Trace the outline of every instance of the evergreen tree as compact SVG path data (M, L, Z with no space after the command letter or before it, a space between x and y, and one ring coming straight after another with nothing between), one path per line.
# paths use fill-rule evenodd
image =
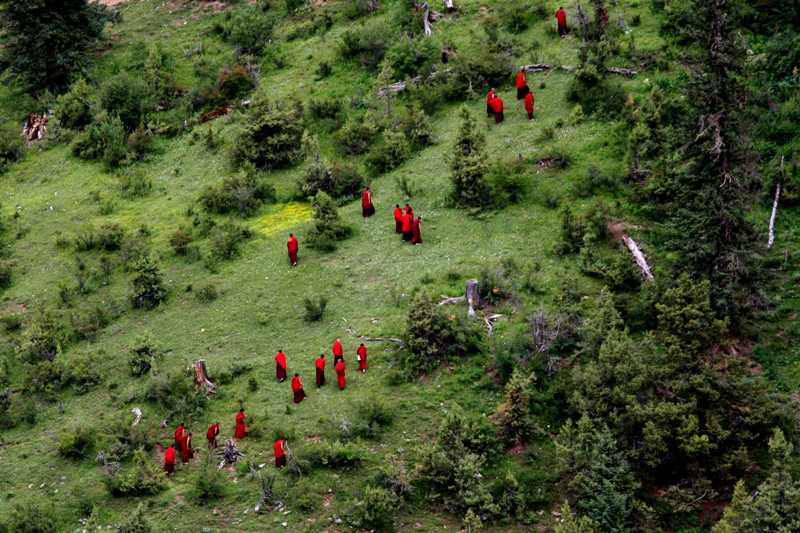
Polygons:
M3 60L12 74L37 92L47 89L59 90L67 87L71 78L89 65L93 48L101 37L105 23L110 17L109 12L98 3L91 3L86 0L0 0L0 24L5 32L2 52Z
M167 291L163 284L163 278L160 270L157 264L148 256L143 256L136 263L134 267L134 277L131 283L131 292L130 297L133 308L152 309L156 307L167 298Z
M535 374L523 372L520 368L515 368L510 380L506 385L505 392L505 402L498 407L497 418L501 436L509 444L514 445L519 444L527 440L535 429L535 422L530 412L531 391L535 378Z
M307 238L310 247L323 251L329 252L335 250L337 242L349 238L352 233L352 228L341 220L335 201L324 191L319 191L315 196L313 202L313 209L314 227L310 230Z
M139 504L134 512L129 516L125 520L117 529L117 533L150 533L154 531L153 527L146 517L143 504Z
M599 533L601 530L591 518L584 516L577 517L567 502L561 508L561 520L554 528L555 533Z
M487 171L486 157L484 152L485 138L483 134L478 131L477 124L472 114L464 107L461 111L462 123L457 134L452 156L450 160L452 188L451 196L454 203L459 206L480 207L488 205L491 201L491 193L490 188L485 178Z

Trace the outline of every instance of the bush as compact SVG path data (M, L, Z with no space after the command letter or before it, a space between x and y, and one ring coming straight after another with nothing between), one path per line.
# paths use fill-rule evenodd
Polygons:
M304 456L311 468L352 468L361 464L362 460L363 451L352 445L344 444L339 441L335 441L331 443L318 442L310 445L304 450Z
M98 361L96 357L88 356L80 356L70 361L66 367L67 379L74 389L76 394L84 394L102 382L102 378L99 371Z
M52 361L61 351L62 344L65 339L64 330L62 325L48 309L42 309L37 313L25 332L21 349L21 354L23 361L34 363L45 360Z
M217 90L225 102L234 102L246 96L253 91L256 86L256 82L252 74L243 65L236 65L234 66L225 68L220 72L217 83Z
M182 227L175 230L175 231L170 238L170 243L176 255L182 256L186 256L188 252L189 246L193 241L194 239L190 232Z
M367 16L375 12L376 7L379 4L371 0L353 0L342 6L342 12L345 18L353 20L362 17Z
M335 251L338 241L344 240L350 237L352 233L352 228L340 219L335 202L325 192L319 192L314 198L313 204L314 210L314 218L315 224L308 234L307 240L309 247L326 252Z
M314 196L321 191L336 199L353 198L357 197L367 182L353 166L339 163L334 163L333 167L328 167L324 160L318 155L313 163L308 167L302 180L299 185L301 193L305 196Z
M493 207L498 209L514 204L520 203L528 192L530 177L527 172L524 162L520 160L516 160L510 163L498 162L490 166L486 176L486 181L489 188L490 200Z
M219 295L217 289L215 285L209 283L209 284L204 285L195 291L194 292L196 298L198 302L203 303L209 303L217 299Z
M124 229L117 224L105 224L98 229L86 228L76 235L74 240L74 244L76 251L83 252L95 250L115 251L121 248L125 234Z
M151 461L144 449L139 448L133 455L133 465L122 469L117 473L108 475L104 480L105 484L112 496L117 497L147 496L157 494L165 489L164 473L159 466Z
M478 131L474 116L464 107L461 111L462 122L456 140L450 162L452 189L451 196L454 203L460 206L484 207L491 199L491 192L485 177L487 170L486 157L484 152L485 138L483 134Z
M392 33L383 22L372 21L367 24L355 28L344 30L338 48L339 55L346 60L355 60L367 69L375 70L382 61L386 53L387 43Z
M104 114L88 128L75 138L71 146L72 153L77 157L87 160L102 160L110 169L119 166L124 160L127 155L127 144L128 136L122 121L118 116L110 117Z
M387 55L387 59L397 77L401 79L411 78L420 75L424 76L429 74L438 55L438 50L431 40L424 36L413 38L408 36L404 36L389 49Z
M13 124L9 123L4 123L0 129L0 174L4 173L10 165L23 159L26 151L25 144L17 127Z
M566 97L569 102L579 104L585 113L613 119L622 112L626 99L626 93L620 84L608 80L590 65L579 70L577 75L572 79L568 87Z
M328 300L325 296L320 296L315 299L309 298L308 297L304 298L304 307L305 309L303 318L307 322L317 322L322 320L326 309Z
M384 133L383 142L375 146L366 157L366 164L371 170L377 174L382 174L390 171L398 167L410 158L411 152L408 139L402 131L389 130Z
M164 375L152 376L144 395L146 400L157 405L173 414L176 418L187 419L198 416L202 416L207 404L207 397L194 386L190 376L183 374L175 373Z
M72 84L69 91L63 94L58 97L55 105L54 114L59 123L62 127L78 131L81 130L92 122L92 111L91 106L93 95L93 89L82 77Z
M400 127L409 142L416 151L426 147L433 145L434 141L432 128L429 118L418 103L414 103L408 109L401 119Z
M208 212L219 214L234 212L243 217L251 216L266 202L271 202L275 200L275 189L253 172L246 172L236 176L224 178L221 184L207 187L200 197L200 202Z
M343 111L343 104L341 99L333 97L323 97L319 98L312 98L309 103L309 113L312 118L319 120L335 120L340 117Z
M289 166L300 160L303 154L302 145L303 128L302 115L302 108L299 104L292 106L282 104L273 104L266 100L258 100L252 105L245 119L245 124L236 141L232 154L233 161L240 166L247 162L252 163L257 169L274 169Z
M193 477L192 484L190 491L190 498L199 505L203 505L211 501L219 499L225 494L225 479L221 471L212 462L211 456L205 462L202 468L198 470Z
M231 223L227 223L213 229L210 238L211 244L211 252L213 260L229 260L238 256L242 245L246 240L252 237L252 231L245 227Z
M500 5L498 12L498 17L502 25L511 33L521 33L530 27L533 22L533 13L529 6L529 2L521 0L507 0Z
M131 375L138 377L149 373L156 361L161 359L163 352L155 346L153 340L147 335L142 335L136 339L129 351L128 363Z
M252 54L258 54L268 44L277 21L277 16L265 8L266 4L257 4L227 12L224 21L215 28L223 39Z
M533 434L536 424L531 413L531 397L535 380L533 373L528 374L516 367L505 389L505 402L498 407L496 418L500 436L508 445L513 446L527 441Z
M372 120L357 120L349 119L345 124L334 136L334 141L339 151L347 155L360 155L366 153L378 133L378 129Z
M107 79L99 88L99 99L101 107L111 116L118 116L127 131L132 131L143 122L146 112L152 105L148 86L141 76L130 76L124 72Z
M129 515L117 528L117 533L152 533L154 528L145 515L145 509L144 504L139 504L134 512Z
M11 509L6 521L0 525L5 527L8 532L33 533L56 533L60 528L60 523L59 516L49 503L39 503L26 502L22 503L15 503Z
M392 492L383 488L371 486L366 486L361 497L354 502L349 513L349 522L356 528L380 531L392 529L393 517L399 502L397 496Z
M152 150L153 133L149 130L140 125L129 135L127 140L128 160L131 161L139 161L144 160L145 156Z
M13 277L12 271L13 273L14 262L6 260L0 260L0 289L7 289L12 285ZM4 322L7 331L18 329L18 326L9 329L9 325L13 323L13 319L5 315L1 320ZM12 320L10 323L9 320Z
M111 321L111 317L108 310L100 304L90 306L79 309L71 314L71 322L74 335L77 340L94 340L100 331L108 325Z
M34 363L25 365L25 373L24 388L27 392L51 395L64 387L67 381L66 370L62 362L58 360L52 361L45 360Z
M156 307L167 298L167 291L163 283L163 278L160 270L157 264L151 260L148 256L144 256L137 261L134 267L134 276L131 282L131 290L129 298L134 308L150 310Z
M579 177L573 184L572 190L574 195L578 197L585 198L592 196L599 191L606 192L613 192L617 190L618 186L617 181L608 175L604 175L597 167L591 166L583 177Z
M58 448L59 455L65 458L79 460L87 458L94 446L94 434L83 426L79 425L72 429L68 429L61 433L59 437Z

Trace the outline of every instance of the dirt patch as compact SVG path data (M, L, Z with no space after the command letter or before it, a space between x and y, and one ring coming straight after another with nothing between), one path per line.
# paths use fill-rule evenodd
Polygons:
M310 436L305 436L304 439L307 442L314 442L314 443L322 441L322 437L318 435L308 435Z
M623 236L626 232L627 227L624 222L614 222L616 223L609 222L607 225L607 230L612 239L616 241L622 241Z

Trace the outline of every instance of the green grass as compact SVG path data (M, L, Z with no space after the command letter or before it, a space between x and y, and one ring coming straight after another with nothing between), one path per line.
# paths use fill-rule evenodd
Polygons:
M298 481L280 475L275 488L293 513L256 516L251 512L258 495L257 485L229 472L225 499L199 508L187 499L188 483L199 462L180 470L166 492L144 500L158 529L240 531L321 531L342 515L365 481L391 457L401 457L412 471L418 447L433 438L441 413L454 400L473 413L491 416L500 400L500 391L489 384L480 355L446 367L420 381L388 387L384 376L392 370L391 345L371 345L369 373L357 376L353 368L356 340L353 335L401 335L412 296L421 287L434 293L458 294L464 280L509 257L521 264L539 263L543 294L527 298L525 305L554 308L561 281L577 275L577 259L554 256L560 225L559 210L543 207L540 196L546 191L580 211L596 199L572 199L570 184L592 166L619 178L625 173L624 125L588 121L572 125L564 94L571 75L556 72L528 75L536 96L537 120L528 122L509 85L500 90L508 105L504 125L485 124L490 160L521 157L531 162L556 151L568 154L574 163L564 171L531 171L531 193L524 203L477 219L445 205L450 176L446 159L459 124L457 104L450 105L433 118L436 143L393 172L372 182L378 215L364 222L357 201L341 208L341 216L357 229L333 254L319 254L302 247L311 210L302 203L269 205L243 223L256 231L240 257L211 274L201 262L189 263L174 255L168 243L172 231L191 222L186 213L204 188L230 173L225 147L212 154L188 135L157 141L158 153L134 168L152 179L154 190L144 198L122 199L117 180L100 165L76 160L65 145L34 152L4 175L0 188L6 215L15 209L26 234L13 245L14 283L3 295L5 310L56 302L59 283L74 277L76 252L55 246L60 236L70 238L83 228L114 221L132 233L145 224L171 294L167 304L152 312L127 311L93 342L70 345L62 356L67 361L80 354L98 354L103 384L82 397L65 391L58 402L36 401L38 424L4 432L0 446L0 516L16 502L45 499L70 504L69 496L80 488L98 505L102 525L116 523L135 508L137 502L109 497L102 485L102 471L93 461L71 462L58 458L54 436L63 428L77 423L99 429L135 406L142 407L147 424L153 425L168 415L141 401L129 401L149 378L131 379L127 369L127 350L137 336L148 332L168 352L159 371L182 370L194 359L206 359L212 375L237 363L253 364L255 370L220 388L202 418L189 421L199 445L210 421L222 422L222 437L231 434L239 401L267 425L266 437L241 442L249 461L271 465L271 430L293 426L299 442L291 443L300 454L307 437L333 438L335 424L365 398L382 397L399 415L379 441L363 442L365 465L353 471L318 470ZM111 48L101 55L94 73L100 79L128 67L141 53L141 43L157 42L176 57L175 78L187 89L196 81L187 52L202 43L208 62L223 64L233 51L210 34L214 15L172 2L140 0L122 6L123 22L109 29ZM332 76L315 83L312 73L321 60L335 62L334 46L346 24L338 23L329 33L283 43L290 67L265 73L257 92L281 99L359 94L374 91L372 75L355 66L336 63ZM517 63L577 64L577 41L554 39L549 18L514 38L521 44ZM404 200L394 180L400 175L412 180L418 193L410 201L424 217L424 246L403 246L394 232L390 208ZM351 368L346 392L312 387L314 357L341 336ZM461 0L461 16L435 25L435 39L449 39L461 53L468 53L473 36L479 33L479 1ZM541 481L543 494L553 493L552 445L544 440L527 461L511 456L498 460L493 473L514 469ZM460 519L416 502L398 519L397 530L457 530ZM289 356L289 370L302 373L310 398L286 414L292 392L274 380L273 354L281 347ZM623 2L626 16L642 15L642 25L633 29L638 49L654 50L662 44L655 19L641 2ZM125 301L130 275L116 268L111 284L77 305L96 300ZM324 321L310 325L302 320L304 296L327 296L328 308ZM269 174L282 200L292 197L302 166ZM800 354L769 366L790 388L800 383ZM284 244L289 230L301 237L300 267L289 268ZM203 304L184 290L211 282L220 290L219 299ZM235 113L212 124L230 146L240 115ZM115 204L112 212L104 216L89 195L94 191ZM633 95L647 92L643 75L624 84ZM481 96L465 105L484 121L484 104ZM552 140L540 140L542 129L561 120ZM617 213L625 214L624 197L606 199ZM12 114L16 100L5 91L0 104ZM335 157L328 134L320 139L326 157ZM158 433L160 443L168 443L175 421ZM591 294L597 282L580 276L581 288ZM488 531L520 531L524 528L501 524ZM251 375L260 383L256 394L246 388ZM94 269L98 254L79 254ZM77 517L68 513L66 529L78 528ZM496 332L501 339L511 326L501 321ZM451 271L460 274L460 281L447 281ZM792 228L787 215L779 228ZM549 507L544 506L543 524L549 520ZM787 312L797 299L782 303Z

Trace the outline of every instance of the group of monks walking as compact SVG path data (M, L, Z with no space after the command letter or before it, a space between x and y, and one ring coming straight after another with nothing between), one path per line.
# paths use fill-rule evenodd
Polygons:
M535 98L527 83L525 71L522 67L516 74L515 83L517 94L517 100L522 100L526 112L529 120L534 119L534 109ZM487 94L486 101L487 117L494 117L496 125L504 122L504 101L497 93L496 88L491 88Z

